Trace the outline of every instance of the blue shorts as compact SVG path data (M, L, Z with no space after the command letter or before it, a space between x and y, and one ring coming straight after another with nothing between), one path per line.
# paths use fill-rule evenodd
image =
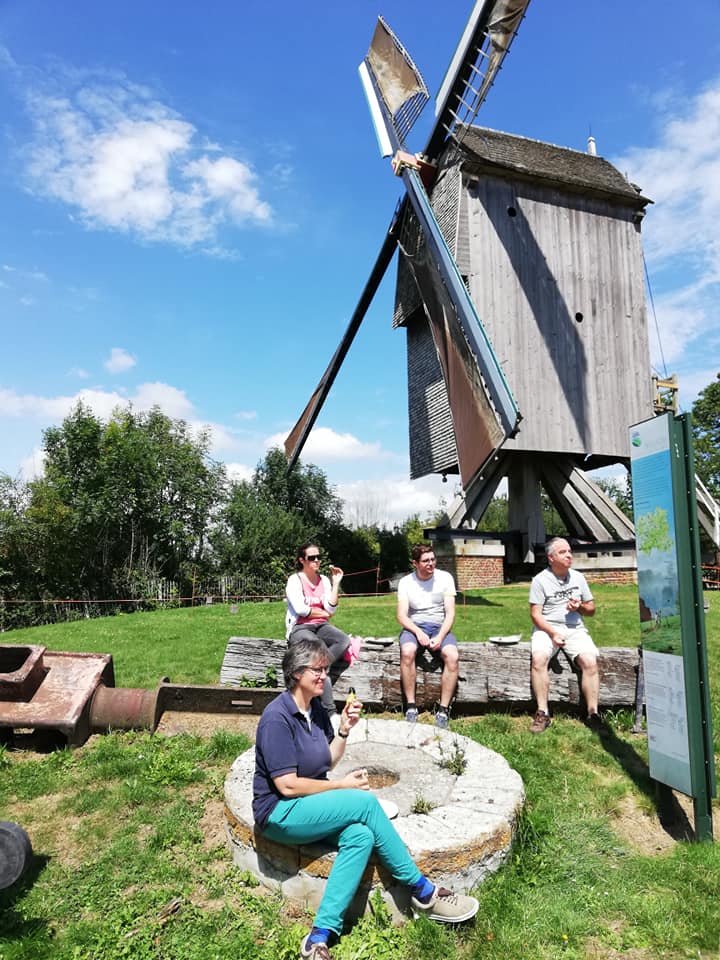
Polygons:
M442 641L439 648L435 650L430 650L425 647L421 647L418 643L416 636L410 631L403 629L400 635L399 642L401 646L406 643L412 643L416 645L418 654L424 651L437 655L444 647L452 645L457 646L457 642L456 638L452 632L448 632ZM417 625L432 639L440 630L441 624L418 623Z

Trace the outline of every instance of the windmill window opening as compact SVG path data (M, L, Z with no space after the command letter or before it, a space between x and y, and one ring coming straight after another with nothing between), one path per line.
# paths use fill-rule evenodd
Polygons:
M575 315L575 319L577 323L582 323L584 318L582 313L578 311Z
M514 206L510 205L509 207L508 205L507 212L509 217L513 218L517 216L517 210Z

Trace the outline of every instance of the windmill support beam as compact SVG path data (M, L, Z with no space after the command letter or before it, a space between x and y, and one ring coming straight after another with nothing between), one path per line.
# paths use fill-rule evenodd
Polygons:
M578 468L570 458L551 454L535 455L521 454L505 449L500 451L483 474L452 502L447 513L449 526L456 529L464 526L475 527L489 505L502 478L508 478L508 530L520 534L520 547L512 548L512 542L508 541L508 563L535 564L535 546L545 540L541 495L541 487L547 492L566 526L568 536L579 540L607 543L632 541L635 535L634 526L611 499Z
M545 529L542 508L540 479L534 462L523 457L508 476L508 525L511 530L518 530L521 535L520 557L509 557L510 561L533 564L535 559L533 545L545 541Z
M563 507L568 508L573 518L573 523L577 536L581 536L586 531L590 533L593 540L606 541L612 539L611 531L598 518L588 506L571 483L567 472L557 467L553 461L547 461L542 468L542 475L543 485L563 517L565 513Z

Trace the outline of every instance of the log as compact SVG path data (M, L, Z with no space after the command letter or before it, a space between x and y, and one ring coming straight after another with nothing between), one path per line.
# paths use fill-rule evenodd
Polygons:
M478 712L493 706L530 708L534 702L530 682L530 644L526 642L502 646L491 642L459 643L460 675L454 709L455 714ZM344 701L350 687L354 687L358 696L369 709L386 710L400 709L402 705L397 638L369 638L360 651L360 659L350 667L345 660L331 668L337 701ZM269 670L277 671L278 688L283 688L281 661L286 649L285 641L248 637L231 637L228 642L220 675L220 684L243 687L265 684ZM639 653L637 648L600 648L600 702L603 709L635 706ZM562 651L556 659L556 671L550 673L550 701L552 705L574 707L580 704L579 676ZM421 709L430 709L439 701L441 665L429 656L418 661L416 702ZM376 649L372 642L388 644Z

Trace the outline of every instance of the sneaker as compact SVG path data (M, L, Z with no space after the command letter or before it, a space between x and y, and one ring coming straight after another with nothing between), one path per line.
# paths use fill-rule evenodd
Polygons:
M337 712L330 714L329 717L334 734L335 733L336 735L340 726L341 718L339 714Z
M447 712L441 709L436 713L435 720L435 726L440 729L448 729L449 722L449 718Z
M309 933L302 941L300 949L300 957L304 960L332 960L332 956L329 951L327 943L323 942L316 942L311 944L307 944Z
M417 707L411 707L406 710L405 714L405 718L406 722L411 723L415 723L418 718L418 711Z
M551 717L543 711L539 710L535 714L530 728L530 732L535 733L539 733L544 732L551 723Z
M445 923L458 923L471 919L478 911L479 903L476 898L469 896L455 893L443 887L436 887L433 895L426 904L411 896L412 911L415 917L423 915L432 920Z
M585 725L594 733L601 733L605 728L604 723L601 715L597 712L590 713L585 721Z

